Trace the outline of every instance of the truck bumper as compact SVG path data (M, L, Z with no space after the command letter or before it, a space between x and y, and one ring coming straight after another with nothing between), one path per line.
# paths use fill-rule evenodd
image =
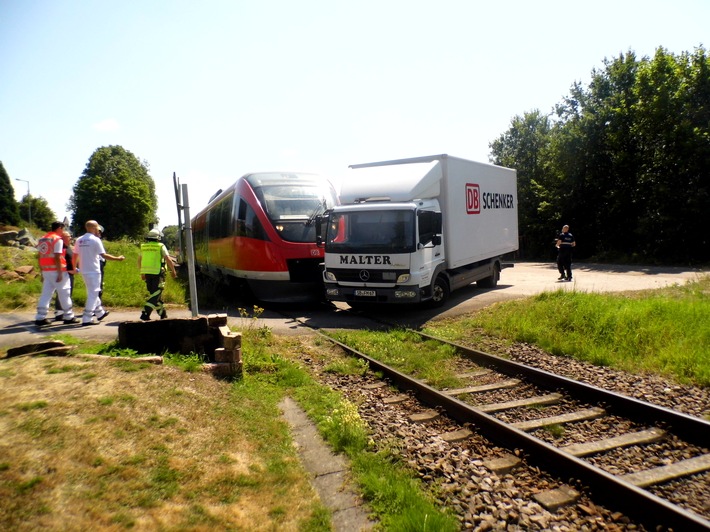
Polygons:
M375 287L361 287L339 286L335 284L325 283L325 295L327 300L334 301L340 301L348 303L374 303L405 304L420 303L422 300L422 291L416 286L389 287L385 288Z

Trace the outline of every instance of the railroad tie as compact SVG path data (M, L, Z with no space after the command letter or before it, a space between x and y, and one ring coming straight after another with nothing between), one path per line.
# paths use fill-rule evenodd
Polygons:
M474 378L490 374L493 370L486 368L476 370L457 374L456 373L456 377L461 379Z
M441 416L437 411L433 410L429 410L416 414L412 414L409 418L413 423L426 423L437 419Z
M407 395L405 394L399 394L394 396L388 397L383 400L384 404L398 404L406 401L411 398Z
M447 395L451 396L490 391L507 388L511 388L520 384L520 379L507 379L495 383L484 385L474 386L442 391Z
M606 413L604 409L595 407L566 414L533 420L512 423L511 426L523 431L530 431L549 426L593 419L603 416Z
M710 470L710 454L705 454L693 458L684 460L668 465L655 468L621 476L620 479L641 488L664 482L678 478L695 474Z
M483 463L484 467L499 475L506 474L518 467L522 462L520 458L510 453L506 453L499 457L486 460Z
M562 507L572 504L578 500L581 494L568 485L563 485L557 488L534 494L533 496L536 501L549 511L553 512Z
M499 403L492 403L474 407L486 413L490 413L517 408L529 406L548 405L558 403L562 397L558 392L546 395Z
M561 448L561 450L578 457L607 451L618 448L641 444L653 443L662 439L665 434L663 430L656 428L625 434L618 436L590 442L577 444L572 444Z
M440 436L445 442L452 443L462 441L469 438L473 433L468 428L464 428L459 430L449 432L441 434Z

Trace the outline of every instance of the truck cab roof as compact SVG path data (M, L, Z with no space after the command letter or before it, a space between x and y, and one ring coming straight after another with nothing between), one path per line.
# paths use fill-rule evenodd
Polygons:
M359 203L370 198L386 198L393 202L405 202L419 199L434 198L440 194L440 184L443 174L440 160L391 165L375 166L363 166L351 167L347 176L343 181L340 194L341 204L348 204Z

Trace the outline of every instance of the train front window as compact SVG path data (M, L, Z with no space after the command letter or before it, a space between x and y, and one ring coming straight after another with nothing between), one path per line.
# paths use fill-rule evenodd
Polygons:
M284 240L295 242L315 242L315 216L336 205L336 197L332 187L322 185L318 183L295 184L285 184L267 185L255 188L255 192L269 219L276 230Z

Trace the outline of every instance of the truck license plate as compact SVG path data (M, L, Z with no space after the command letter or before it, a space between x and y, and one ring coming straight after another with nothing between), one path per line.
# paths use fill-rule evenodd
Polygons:
M376 295L376 291L372 290L357 290L357 288L354 292L355 297L356 296L367 297L375 297Z

